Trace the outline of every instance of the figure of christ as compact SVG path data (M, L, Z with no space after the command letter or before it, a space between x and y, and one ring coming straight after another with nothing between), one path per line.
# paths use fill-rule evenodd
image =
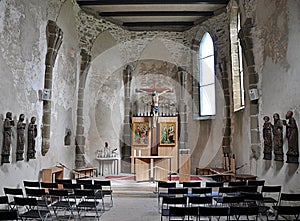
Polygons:
M153 117L152 120L152 128L155 128L157 123L158 116L159 110L159 96L166 93L172 93L174 92L173 89L167 88L160 88L156 87L156 83L154 80L153 85L153 87L151 88L144 88L136 89L136 92L141 92L143 93L152 94L152 100L151 109Z

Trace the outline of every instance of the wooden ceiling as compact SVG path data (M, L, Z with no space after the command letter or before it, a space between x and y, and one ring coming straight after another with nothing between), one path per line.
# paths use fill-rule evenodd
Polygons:
M195 25L199 24L213 16L216 15L225 10L229 0L181 0L183 1L175 0L100 0L77 0L77 2L82 9L88 13L92 14L98 18L103 18L123 27L128 30L139 31L152 31L156 30L163 31L184 31L189 29Z

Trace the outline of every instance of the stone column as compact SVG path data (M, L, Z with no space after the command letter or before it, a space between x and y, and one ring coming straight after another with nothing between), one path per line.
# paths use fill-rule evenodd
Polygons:
M124 92L124 117L123 126L124 124L123 133L123 140L122 149L121 164L122 172L125 172L130 173L130 166L131 146L131 108L130 93L131 87L132 73L132 69L131 65L127 65L123 72Z
M85 158L84 153L85 155L85 138L84 134L83 115L83 106L84 92L86 81L88 71L90 67L91 60L91 56L84 50L81 50L81 60L80 75L78 92L77 115L76 140L75 138L75 142L76 148L75 155L75 164L76 168L84 168L86 165Z
M219 79L222 83L222 87L224 95L224 120L223 137L222 144L223 154L227 156L231 156L231 108L230 89L228 77L229 77L227 66L227 60L223 59L221 63L219 63L220 70L221 74Z
M57 25L54 21L49 20L47 24L46 30L47 44L47 52L45 62L46 67L45 74L44 87L44 91L50 91L50 99L43 100L43 116L42 123L43 121L42 136L42 155L45 156L48 151L50 147L50 142L51 110L52 79L53 69L57 55L59 49L62 43L63 33L61 29Z
M243 51L244 60L246 65L245 69L246 69L249 76L249 89L257 89L258 79L259 81L258 75L255 71L255 65L253 49L253 43L252 38L251 31L253 27L252 19L248 18L245 23L241 29L239 33L239 37L241 41L241 44ZM255 159L259 159L260 155L261 147L258 118L259 112L259 107L258 100L253 100L255 101L250 101L250 119L251 143L252 157Z
M179 130L180 130L178 134L180 135L179 139L179 143L178 148L181 149L187 149L187 142L188 138L187 129L188 120L187 113L187 106L185 102L185 94L187 82L187 72L184 68L180 67L178 69L178 73L180 81L180 95L178 104L179 118Z

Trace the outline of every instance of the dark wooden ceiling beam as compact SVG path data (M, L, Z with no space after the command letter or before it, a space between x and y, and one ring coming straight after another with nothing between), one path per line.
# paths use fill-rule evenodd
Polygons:
M99 16L108 17L119 17L138 16L182 16L210 16L214 15L214 12L212 11L134 11L122 12L116 11L118 12L98 12Z
M187 1L181 0L163 0L165 1L159 0L89 0L91 1L83 0L77 0L77 2L80 6L95 5L130 5L135 4L139 5L146 4L224 4L224 5L228 4L229 0L185 0Z
M194 22L125 22L124 21L123 26L130 27L149 27L166 26L193 26L194 24Z

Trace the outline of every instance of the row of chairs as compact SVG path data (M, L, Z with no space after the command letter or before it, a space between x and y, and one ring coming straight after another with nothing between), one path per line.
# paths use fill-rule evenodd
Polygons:
M56 183L49 183L34 181L24 181L24 192L22 188L12 188L4 187L3 189L6 196L0 196L0 203L2 208L0 216L0 220L18 220L15 215L17 212L17 217L24 219L32 218L42 220L46 220L49 216L52 220L52 213L59 219L60 213L58 212L63 211L63 217L67 217L69 219L75 215L74 212L76 210L80 218L82 212L92 212L95 218L99 219L101 212L105 212L104 195L110 195L110 201L109 208L113 205L112 191L110 181L102 180L77 180L74 182L71 180L56 180Z

